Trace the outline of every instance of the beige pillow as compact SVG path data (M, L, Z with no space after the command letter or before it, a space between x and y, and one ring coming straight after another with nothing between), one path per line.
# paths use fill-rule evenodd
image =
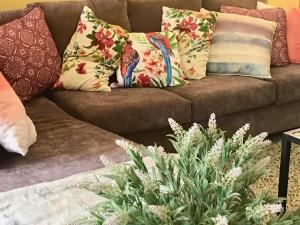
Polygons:
M64 53L63 63L61 76L55 85L55 88L71 90L94 91L110 91L109 82L109 77L114 74L119 64L121 53L128 37L127 32L118 26L112 25L104 21L97 18L92 10L85 5L78 24L77 29Z
M215 29L216 23L216 13L205 10L199 12L188 10L176 9L167 7L163 7L162 31L168 31L177 30L180 32L178 38L178 44L182 67L186 78L189 79L203 79L206 75L206 68L209 56L212 38Z
M233 75L238 75L249 76L259 78L271 78L270 69L273 37L277 24L273 22L251 17L224 13L219 13L217 19L217 24L213 39L207 68L207 72L212 74Z

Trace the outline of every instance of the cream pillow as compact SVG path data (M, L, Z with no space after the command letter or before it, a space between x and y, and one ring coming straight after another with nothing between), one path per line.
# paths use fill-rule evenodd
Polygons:
M64 53L61 77L55 84L55 88L71 90L94 91L110 91L109 82L109 77L114 74L119 64L119 62L122 51L127 39L127 33L121 27L109 24L106 22L97 18L92 10L86 6L83 9L77 29Z
M161 27L162 31L168 31L177 30L179 31L178 42L179 51L181 60L182 68L187 79L203 79L206 75L206 68L209 56L212 38L215 29L216 21L216 13L204 10L200 12L195 11L171 8L167 7L163 7L162 27Z

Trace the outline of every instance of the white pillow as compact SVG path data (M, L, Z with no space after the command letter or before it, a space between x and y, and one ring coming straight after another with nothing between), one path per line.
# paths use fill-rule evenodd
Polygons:
M25 108L12 88L6 80L0 71L0 144L6 151L18 153L24 156L26 155L30 146L36 142L37 135L36 130L32 121L26 114Z

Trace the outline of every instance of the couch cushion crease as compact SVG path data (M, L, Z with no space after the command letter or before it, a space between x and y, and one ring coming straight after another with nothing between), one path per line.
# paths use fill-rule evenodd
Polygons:
M86 171L97 169L103 166L99 159L99 155L106 155L114 161L119 162L125 160L125 156L124 151L115 144L115 140L121 139L121 137L89 124L75 119L66 113L51 101L44 97L40 97L27 104L26 108L28 114L34 122L38 134L37 141L29 150L28 154L24 157L16 154L8 153L0 148L0 192L22 187L42 182L55 180Z
M192 102L192 121L197 122L207 119L211 113L215 113L218 116L222 116L234 113L266 106L275 103L275 87L272 83L253 78L237 76L215 75L210 75L201 80L191 81L191 85L174 88L168 88L167 90L185 98Z
M272 67L271 69L272 79L269 81L273 82L276 87L276 104L280 105L283 104L292 102L300 100L300 65L298 64L290 64L289 66L285 67Z
M164 128L168 126L168 118L172 118L181 123L186 123L191 122L191 105L190 101L176 94L157 88L117 88L109 92L91 92L69 91L54 91L49 94L49 98L74 117L120 135L156 129Z

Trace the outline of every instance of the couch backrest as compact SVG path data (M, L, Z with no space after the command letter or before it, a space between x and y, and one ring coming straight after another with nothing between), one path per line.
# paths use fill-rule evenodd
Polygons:
M38 4L42 6L45 14L45 18L50 30L57 47L61 55L62 56L70 40L76 29L82 10L85 5L89 6L95 13L99 19L102 19L110 23L118 25L130 30L130 26L129 21L127 14L127 9L126 0L83 0L79 1L72 1L50 2L39 2ZM27 6L32 8L32 3Z
M200 0L127 0L127 5L125 0L82 0L80 1L47 2L39 3L44 10L46 21L52 34L54 40L61 55L62 55L72 36L75 31L83 6L87 5L93 9L99 18L113 24L119 25L128 30L135 32L143 32L160 31L162 14L162 6L167 6L177 8L182 8L194 10L199 10L202 6L207 9L212 10L219 10L221 5L229 5L250 8L255 8L257 0L203 0L202 5ZM33 4L29 4L26 10L24 9L0 12L0 25L4 24L24 15Z
M247 8L256 8L257 0L127 0L128 10L128 15L130 22L132 32L143 32L160 31L162 15L162 6L166 6L176 8L189 9L194 10L198 10L203 7L209 10L215 11L219 11L221 5L226 5L237 6ZM267 0L262 0L260 1L264 2Z
M26 14L27 10L28 9L18 9L18 10L2 11L0 13L0 26L9 22L17 18L21 17Z
M128 15L130 22L132 32L145 32L160 31L161 29L162 10L162 6L166 6L176 8L182 8L194 10L200 10L201 6L201 0L127 0L128 8Z
M223 5L235 6L245 8L256 8L257 2L257 0L202 0L202 7L208 10L215 11L220 11L220 6ZM258 1L265 2L265 0L264 0L260 0Z
M40 2L36 3L41 6L43 10L45 15L45 19L48 25L50 31L58 49L61 56L63 55L65 49L69 43L72 36L75 31L84 5L87 5L87 1L83 0L84 1L75 1L53 2ZM26 8L32 8L34 4L28 4Z
M94 10L98 18L102 19L112 24L118 25L129 31L130 31L130 24L129 19L127 13L127 1L125 0L86 0L88 1L88 5Z

